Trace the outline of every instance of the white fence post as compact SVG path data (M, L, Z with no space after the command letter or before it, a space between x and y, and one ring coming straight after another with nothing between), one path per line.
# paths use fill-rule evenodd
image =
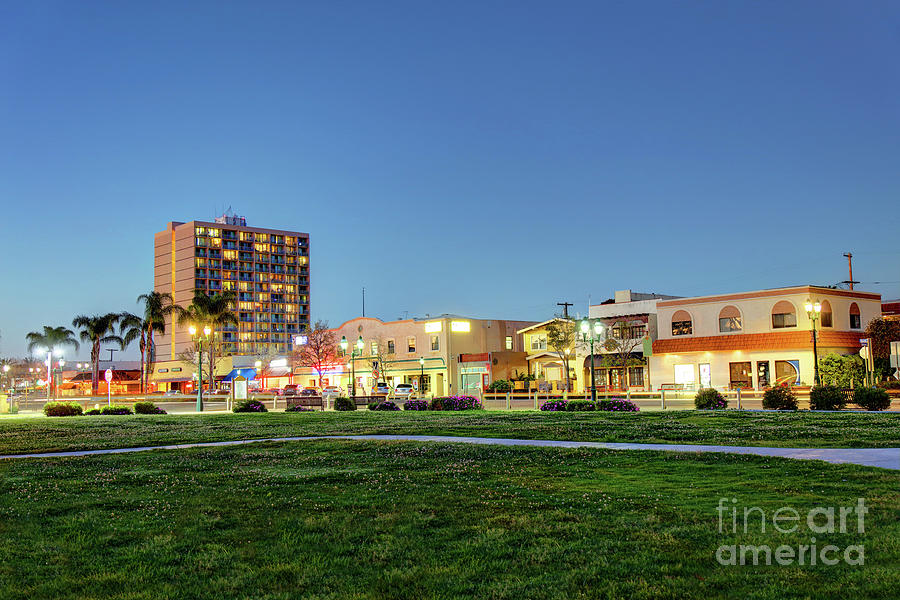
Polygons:
M738 410L741 410L741 388L737 388L736 396L737 400L737 406Z
M665 391L664 389L660 391L661 395L661 409L664 410L666 409L665 396Z

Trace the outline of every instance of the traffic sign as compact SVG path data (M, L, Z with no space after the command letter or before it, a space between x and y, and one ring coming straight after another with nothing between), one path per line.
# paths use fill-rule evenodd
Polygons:
M113 378L113 373L111 369L107 369L105 372L105 379L107 383L111 382Z

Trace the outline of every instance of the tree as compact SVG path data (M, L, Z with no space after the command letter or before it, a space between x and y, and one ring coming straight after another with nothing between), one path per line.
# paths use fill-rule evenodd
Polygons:
M208 360L210 377L208 381L210 390L215 389L214 380L216 357L220 348L216 336L219 330L228 325L238 325L238 320L233 311L236 294L232 291L227 291L209 296L202 291L197 290L193 300L187 308L178 308L174 310L178 313L177 322L180 326L194 325L199 332L208 326L211 330L207 344Z
M639 337L635 335L636 329L631 323L625 320L618 320L606 329L606 338L604 342L604 348L611 353L612 363L615 368L621 369L622 377L621 383L623 387L627 385L627 366L633 363L632 355L638 347L642 347L644 336Z
M109 314L89 316L81 315L75 317L72 322L72 326L81 329L80 336L82 342L91 342L92 382L92 395L97 395L99 386L99 362L102 343L114 342L124 349L124 343L121 337L115 334L115 327L121 318L120 313L107 313Z
M566 390L572 392L570 374L570 353L573 348L576 341L576 328L573 320L557 315L557 317L546 326L547 338L548 347L556 353L562 362L565 373Z
M318 386L322 388L322 376L325 370L335 362L337 354L337 344L335 331L329 329L327 321L318 320L307 334L307 342L300 347L298 361L301 366L311 367L318 373Z
M80 347L73 331L65 327L54 327L44 326L42 332L30 332L26 335L27 349L30 354L34 354L36 350L50 350L65 346L71 346L77 351Z
M893 370L890 366L890 341L900 341L900 321L879 317L871 320L866 327L865 334L871 341L872 362L874 370L878 371L881 377L889 376Z
M142 390L149 389L149 378L156 360L156 349L154 335L156 333L165 334L165 327L166 317L179 314L181 307L175 304L171 295L172 294L152 291L137 297L137 303L143 303L143 320L144 336L146 347L146 363L142 357Z
M865 366L861 357L854 355L840 355L833 353L828 353L825 357L819 358L819 367L820 377L823 384L837 386L845 389L865 384Z

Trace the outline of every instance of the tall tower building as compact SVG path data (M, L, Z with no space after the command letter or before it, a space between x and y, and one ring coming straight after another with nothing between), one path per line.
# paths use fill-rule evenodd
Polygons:
M213 221L169 222L165 230L155 234L154 290L171 294L175 303L187 307L198 290L211 295L230 290L237 296L233 310L239 325L225 327L217 333L224 354L285 354L292 350L293 336L309 329L309 234L300 232L248 227L244 217L225 215ZM175 359L192 345L190 334L170 317L166 324L166 333L157 337L157 361Z

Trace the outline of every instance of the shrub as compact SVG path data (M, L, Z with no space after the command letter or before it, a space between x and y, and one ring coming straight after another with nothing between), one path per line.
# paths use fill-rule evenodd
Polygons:
M167 414L166 411L158 407L153 403L153 402L146 401L142 402L136 402L133 407L135 414Z
M285 409L285 412L312 412L315 410L310 407L305 407L301 405L297 404L298 405L291 406Z
M386 400L377 404L373 410L380 411L398 411L401 409L394 402Z
M491 382L487 387L487 391L494 392L508 392L512 390L513 385L510 381L503 379L499 379Z
M445 397L436 397L431 401L430 410L447 411L476 410L484 408L476 397L469 396L449 396Z
M845 394L840 388L830 385L814 386L810 392L810 410L841 410L845 408L846 404L846 398Z
M101 415L129 415L133 414L132 410L129 406L123 405L109 405L107 406L101 407L100 412Z
M563 411L567 410L567 406L568 402L565 400L549 400L540 405L540 411Z
M85 411L83 414L85 415L89 415L93 416L102 414L99 408L96 408Z
M878 383L878 387L886 389L900 389L900 381L896 380L889 380Z
M776 386L765 390L762 401L762 405L764 409L785 410L797 410L798 406L796 397L790 386Z
M853 397L853 403L866 410L873 411L885 410L890 406L891 400L886 390L875 387L859 387L854 390Z
M422 411L428 410L428 402L424 400L407 400L403 405L403 410Z
M379 402L375 401L376 402L372 402L368 403L367 408L368 406L368 410L376 410L378 405L379 405Z
M49 417L66 416L79 416L83 414L83 409L77 402L68 402L50 401L45 404L43 410L45 415Z
M727 400L719 391L712 388L708 388L699 390L694 399L696 409L701 410L715 410L727 408L728 404Z
M596 403L589 400L582 400L578 399L568 401L565 407L565 410L570 411L595 411L597 408Z
M629 400L621 398L613 398L598 401L597 409L602 411L621 412L639 412L639 407L633 402Z
M356 405L354 401L349 398L345 397L337 397L334 402L334 410L339 411L349 411L356 410Z
M267 412L267 409L263 403L254 399L247 399L235 403L233 407L233 413L254 412L258 413Z

